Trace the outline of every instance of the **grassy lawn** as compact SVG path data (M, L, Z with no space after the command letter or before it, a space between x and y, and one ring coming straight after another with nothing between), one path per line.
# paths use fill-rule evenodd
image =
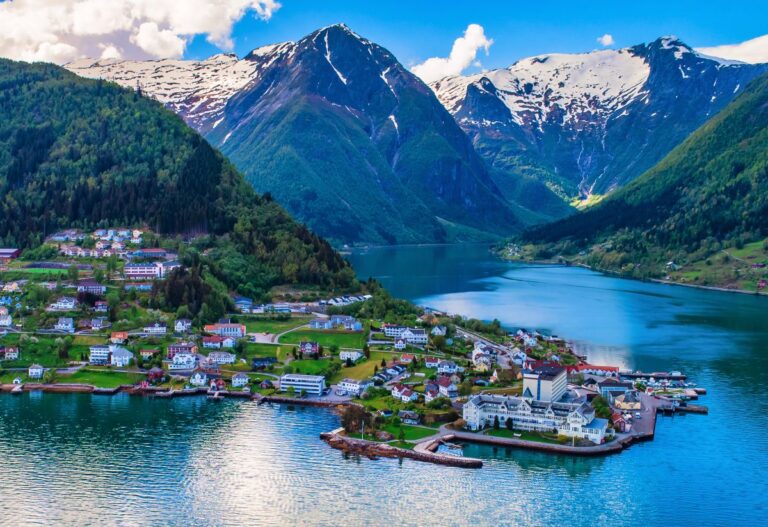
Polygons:
M280 339L280 344L297 344L303 341L312 341L317 342L324 347L328 347L335 345L341 348L349 348L362 349L365 344L366 340L364 332L345 332L304 330L297 330L283 335Z
M269 333L276 334L305 325L309 322L310 317L293 317L288 320L276 320L267 318L255 317L246 317L240 316L239 319L246 327L248 333Z
M73 343L76 345L81 345L88 346L102 344L107 344L107 336L85 335L75 335Z
M403 430L405 441L412 441L421 439L435 434L435 430L404 424L397 426L392 424L388 424L382 429L392 434L397 438L399 438L400 430Z
M360 380L368 378L374 374L374 370L377 366L381 368L380 364L382 358L389 360L392 355L380 352L372 351L369 360L363 359L351 367L343 367L340 372L330 379L330 383L335 383L344 378L350 378Z
M102 388L115 388L122 385L133 385L140 381L145 379L145 375L106 370L86 369L82 369L68 376L61 375L56 378L58 383L76 383L87 384Z
M492 429L487 432L487 435L497 437L516 439L554 444L558 444L562 443L558 440L556 435L518 430L512 431L505 428ZM519 438L513 434L520 434Z
M20 356L19 360L11 361L3 361L2 367L6 368L15 367L26 367L34 363L40 364L45 367L65 366L72 360L79 360L81 353L88 351L88 346L74 344L69 351L69 358L65 359L59 358L55 345L55 340L61 336L35 336L23 344L19 345L19 334L10 334L0 339L0 345L19 346L20 350Z
M280 357L281 353L283 355L291 350L286 346L281 346L270 344L248 343L246 347L246 354L250 357Z
M323 375L327 370L331 362L331 359L321 359L315 360L309 359L305 360L295 360L290 362L291 367L295 373L310 375Z
M28 382L29 380L26 372L18 371L13 371L11 372L7 371L0 374L0 384L12 384L15 378L21 378L23 382Z

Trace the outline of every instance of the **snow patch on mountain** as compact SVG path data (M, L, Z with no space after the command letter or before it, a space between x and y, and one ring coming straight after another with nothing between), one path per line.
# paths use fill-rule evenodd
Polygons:
M140 89L144 94L154 98L184 118L191 126L202 131L212 123L211 129L222 122L224 107L229 99L251 82L257 80L262 72L271 66L273 62L291 51L295 45L292 41L256 48L242 60L231 54L218 54L201 61L164 59L160 60L137 61L114 59L105 60L83 59L64 65L67 69L83 77L108 80L129 88Z
M523 59L506 69L501 69L465 77L459 76L451 77L432 83L431 87L445 107L454 114L459 111L469 85L474 84L478 89L489 91L479 83L484 78L488 79L496 90L496 94L509 110L513 121L520 125L534 125L539 127L553 115L564 123L574 123L586 117L593 120L597 117L605 117L621 109L639 95L650 73L650 68L643 58L624 49L619 51L607 50L581 54L549 54Z

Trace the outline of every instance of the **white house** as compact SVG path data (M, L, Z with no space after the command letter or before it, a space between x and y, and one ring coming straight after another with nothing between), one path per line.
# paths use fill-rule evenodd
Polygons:
M391 324L384 324L382 329L384 333L387 337L394 338L399 338L402 334L407 328L404 326L395 325Z
M188 319L177 319L174 325L174 329L176 333L185 333L191 330L192 326L192 321Z
M357 350L344 350L340 352L339 357L341 361L345 361L350 360L353 362L360 360L364 356L363 353Z
M458 367L456 363L452 361L439 361L437 368L437 372L440 374L446 374L450 375L458 372Z
M418 398L418 394L407 387L406 389L401 392L400 397L401 401L405 402L409 402L416 401Z
M4 360L17 360L19 357L19 351L18 347L7 347L3 348L0 348L0 354Z
M0 327L9 327L13 325L13 320L11 315L7 314L3 315L0 315Z
M440 362L441 362L438 358L434 357L426 357L424 362L426 367L431 368L437 368Z
M372 382L368 380L357 380L349 378L346 378L338 383L338 389L350 395L359 396L372 386Z
M207 325L203 328L205 332L214 335L218 335L224 337L243 338L246 333L246 325L229 323L218 323L216 324Z
M156 262L149 262L147 263L128 263L124 265L124 275L127 280L141 280L162 278L163 268Z
M407 328L401 333L400 337L410 344L417 345L422 345L427 344L428 340L427 334L425 330L420 328Z
M70 311L75 309L77 305L76 299L71 297L62 297L58 299L48 307L48 311Z
M418 394L413 391L408 387L401 384L392 385L390 393L393 398L398 399L404 402L408 402L417 400Z
M168 365L168 369L172 371L185 370L190 370L195 368L196 364L196 354L188 352L176 352Z
M402 350L406 348L407 344L405 340L401 338L399 338L395 340L394 347L396 350Z
M232 377L231 381L232 387L242 387L247 385L249 381L248 375L244 373L237 373Z
M73 333L75 329L73 319L68 317L60 317L54 327L56 330L71 333Z
M147 326L143 328L143 332L148 335L164 335L167 333L167 329L166 325L156 321L153 325Z
M456 385L451 381L450 377L443 376L445 377L441 377L437 380L438 390L440 395L452 399L458 397L458 393Z
M42 379L44 372L44 368L37 364L32 364L28 369L28 374L29 378L34 379Z
M558 403L532 400L521 397L482 394L471 397L463 408L463 415L467 428L477 431L494 425L497 419L501 427L508 427L507 421L511 420L512 429L544 432L552 432L569 437L583 438L598 444L603 442L608 424L606 419L595 418L595 409L585 403Z
M424 394L425 398L425 403L428 403L437 398L441 396L439 391L434 389L435 388L431 388L426 390L425 390Z
M208 358L211 363L220 365L225 364L234 364L236 360L236 356L232 353L220 351L216 351L209 353Z
M446 336L447 334L447 330L446 326L438 325L439 326L435 326L431 331L432 336Z
M111 350L111 355L110 364L115 367L121 368L129 366L134 357L132 352L125 348L120 346L110 346Z
M326 388L324 376L295 374L286 374L280 377L280 391L286 391L292 387L298 392L303 392L310 395L321 395Z
M201 371L195 371L190 378L189 383L194 386L205 386L208 382L208 378L207 374Z

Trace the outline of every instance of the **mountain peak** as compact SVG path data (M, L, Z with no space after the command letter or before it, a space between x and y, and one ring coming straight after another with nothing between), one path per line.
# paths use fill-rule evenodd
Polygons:
M666 35L658 38L647 45L648 48L653 50L672 51L676 59L681 59L686 53L695 53L693 49L678 37L674 35Z

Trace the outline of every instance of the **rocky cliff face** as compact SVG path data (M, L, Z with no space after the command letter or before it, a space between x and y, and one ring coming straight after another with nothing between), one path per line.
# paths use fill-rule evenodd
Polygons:
M704 122L723 108L755 77L768 70L768 65L751 65L705 57L674 37L664 37L653 42L615 51L609 50L573 55L543 55L519 61L509 68L466 77L450 77L431 84L438 97L472 139L478 152L496 168L496 181L504 190L518 183L505 181L510 173L519 173L544 182L564 197L603 194L630 181L652 166Z

